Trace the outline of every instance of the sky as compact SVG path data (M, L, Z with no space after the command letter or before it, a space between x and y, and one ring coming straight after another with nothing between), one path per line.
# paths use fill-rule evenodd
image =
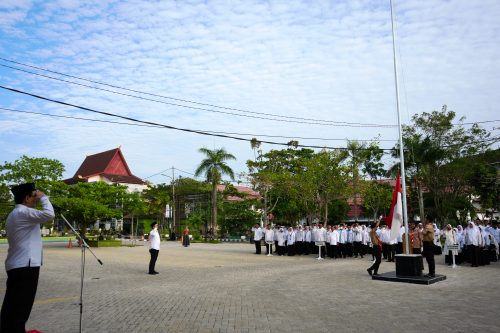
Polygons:
M69 0L51 1L1 0L0 9L0 85L52 99L111 114L178 128L223 133L249 140L253 138L281 143L297 140L300 144L325 147L345 147L347 140L380 140L381 148L392 148L398 138L396 98L394 79L390 5L389 0L357 1L348 0L314 1L83 1ZM396 1L394 5L401 122L408 125L412 115L441 109L445 104L468 122L499 120L500 90L500 2L496 0ZM224 148L237 159L228 163L237 174L247 171L246 161L255 157L249 142L163 128L108 123L130 121L67 106L0 88L0 163L14 161L23 155L56 159L65 164L64 178L73 176L85 156L120 147L133 174L154 183L171 182L164 172L171 167L177 168L175 176L190 177L204 156L198 148ZM494 135L499 133L500 121L480 124ZM285 147L263 143L260 148L264 152ZM392 162L388 154L382 161ZM78 120L74 117L101 121Z

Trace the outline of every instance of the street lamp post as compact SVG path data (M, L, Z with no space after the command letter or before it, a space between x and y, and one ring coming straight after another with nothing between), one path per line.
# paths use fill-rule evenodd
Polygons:
M174 230L175 230L176 225L175 222L175 175L174 173L175 169L176 168L172 167L172 176L161 173L163 174L160 174L171 179L172 193L172 222Z

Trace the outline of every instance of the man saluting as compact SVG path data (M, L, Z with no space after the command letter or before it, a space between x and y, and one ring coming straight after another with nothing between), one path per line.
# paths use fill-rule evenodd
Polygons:
M16 205L12 212L7 216L6 229L9 247L5 265L7 273L7 287L1 311L0 332L7 332L12 333L25 332L25 325L29 317L34 301L37 288L40 268L42 264L42 244L40 228L40 224L50 221L54 218L54 211L49 199L43 192L37 190L32 182L11 187ZM39 201L42 206L42 210L34 209Z

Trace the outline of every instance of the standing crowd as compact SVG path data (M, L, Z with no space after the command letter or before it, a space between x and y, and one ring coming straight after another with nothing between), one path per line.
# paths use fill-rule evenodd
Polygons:
M372 260L377 261L377 255L389 262L394 262L395 254L403 254L405 227L400 227L396 238L391 239L391 229L384 224L380 225L378 221L368 226L356 223L351 225L345 223L325 226L321 224L288 226L268 224L264 229L257 224L252 228L254 245L256 249L255 254L261 254L261 248L264 243L267 255L274 253L280 256L288 256L317 254L324 258L338 259L353 258L362 258L366 255L371 255ZM451 266L454 257L456 264L469 263L473 268L498 261L499 255L500 231L497 219L490 223L484 223L478 220L469 222L466 228L459 226L452 228L449 224L441 231L429 216L425 224L419 223L411 223L409 227L409 246L411 254L422 254L426 259L429 266L429 272L428 276L433 277L435 273L434 255L445 254L445 262ZM370 275L378 273L378 266L368 269Z

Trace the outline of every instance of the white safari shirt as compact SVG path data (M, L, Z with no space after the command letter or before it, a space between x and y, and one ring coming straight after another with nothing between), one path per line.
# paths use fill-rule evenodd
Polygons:
M42 241L41 237L40 224L51 220L55 217L53 208L47 196L39 198L42 205L42 210L33 209L22 204L16 204L14 209L7 218L6 229L9 247L5 265L7 271L17 268L26 267L40 267L42 264Z
M149 234L148 238L150 246L150 249L160 250L160 237L158 232L157 229L153 229Z

